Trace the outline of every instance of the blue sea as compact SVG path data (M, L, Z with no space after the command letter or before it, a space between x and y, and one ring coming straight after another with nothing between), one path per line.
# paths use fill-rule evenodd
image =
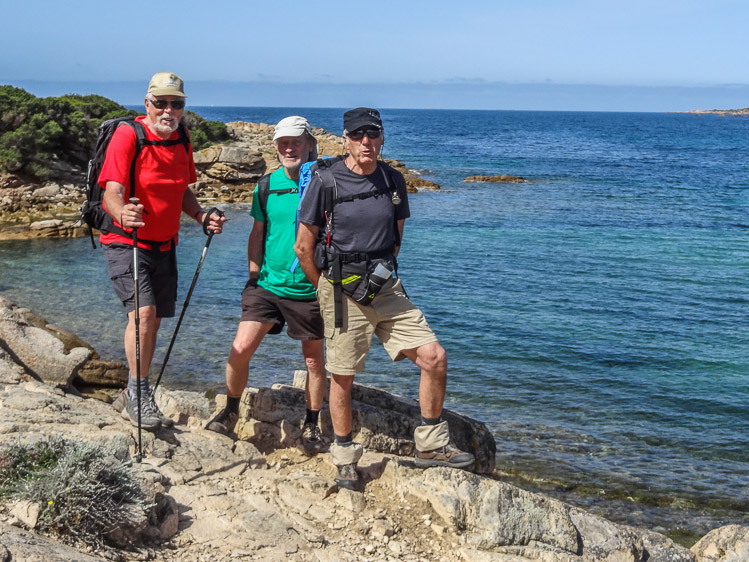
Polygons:
M749 524L749 119L674 114L403 110L382 110L386 129L385 158L396 158L442 186L440 191L413 194L399 268L410 296L422 308L449 355L447 406L484 421L496 437L498 477L585 507L613 519L665 531L687 542L722 523ZM0 242L0 293L84 338L106 358L123 359L121 310L110 287L101 253L85 239ZM166 372L164 385L213 393L223 390L224 365L240 314L239 295L246 278L246 240L252 224L246 207L227 207L228 227L212 243ZM290 383L292 370L304 367L298 345L284 336L268 337L251 362L251 385ZM208 120L274 122L290 114L303 114L313 124L340 135L342 109L199 107L194 109ZM393 364L376 345L358 381L416 398L419 372L408 362ZM179 251L182 304L206 239L195 224L185 224ZM513 174L527 178L524 184L463 183L463 177L477 174ZM176 321L164 321L155 364L158 370Z

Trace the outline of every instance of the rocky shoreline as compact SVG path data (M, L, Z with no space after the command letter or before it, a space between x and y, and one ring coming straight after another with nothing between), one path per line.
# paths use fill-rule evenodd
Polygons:
M47 237L79 237L87 235L87 228L78 223L79 209L85 198L85 171L74 167L50 166L54 173L45 184L36 184L14 175L0 175L0 240L7 239ZM215 145L193 153L199 180L191 186L203 205L251 203L252 191L260 176L279 168L272 139L274 126L262 123L232 122L227 124L232 140L225 144ZM320 128L312 128L319 143L319 156L335 156L344 152L342 139ZM396 160L386 160L405 175L409 191L438 190L440 185L420 177Z
M743 108L739 109L729 109L721 110L723 109L703 110L691 110L684 113L691 114L702 115L711 114L723 116L749 116L749 108Z
M732 525L714 530L688 551L657 532L619 525L549 497L521 490L492 476L495 443L484 425L453 412L447 414L451 423L477 457L476 473L444 468L418 470L410 463L412 419L417 403L370 387L355 385L355 434L368 448L360 465L366 482L363 491L338 490L333 481L334 469L324 454L307 458L298 447L304 400L304 371L297 372L293 384L246 390L234 439L203 430L203 425L224 397L218 396L215 405L198 392L161 390L157 399L163 411L177 422L176 428L144 435L145 458L141 464L132 463L136 430L104 401L82 395L78 387L114 388L127 376L125 366L100 360L89 344L0 296L0 449L53 436L110 445L119 461L130 463L150 501L138 524L109 538L113 546L100 550L34 532L42 506L21 502L0 506L0 559L53 562L108 560L205 561L265 560L318 561L437 561L558 562L735 562L749 559L749 528ZM333 435L326 404L320 419L327 440Z

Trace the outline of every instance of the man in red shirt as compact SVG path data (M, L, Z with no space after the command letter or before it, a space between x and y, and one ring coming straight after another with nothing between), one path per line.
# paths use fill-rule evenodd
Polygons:
M178 128L185 106L184 83L175 73L161 72L152 76L145 98L146 115L136 118L135 126L145 129L145 144L135 160L134 172L131 176L131 165L136 155L136 132L131 126L120 126L113 134L98 181L104 190L103 207L113 219L117 232L101 233L100 238L114 289L126 309L128 320L124 340L130 375L127 389L123 390L118 400L123 412L137 426L138 414L136 400L137 384L141 386L141 424L144 429L154 431L174 423L158 410L149 388L148 377L161 318L174 316L177 291L176 247L182 211L202 225L206 219L206 215L188 185L197 181L192 151L186 129ZM136 380L136 340L133 268L133 245L132 230L138 228L138 254L140 358L140 381ZM220 234L225 218L215 213L208 217L207 229ZM131 196L139 198L139 204L128 203Z

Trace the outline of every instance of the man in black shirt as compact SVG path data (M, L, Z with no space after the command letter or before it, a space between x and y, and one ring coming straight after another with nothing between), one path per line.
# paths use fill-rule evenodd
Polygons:
M331 372L330 409L336 440L330 449L332 461L339 468L336 480L339 486L354 489L358 482L356 465L363 452L362 446L352 441L352 415L351 390L355 373L362 372L372 338L376 334L393 360L410 359L421 369L419 397L422 423L414 432L416 451L415 463L420 466L445 466L465 468L473 464L474 456L459 450L451 443L447 423L440 418L445 397L447 362L446 354L421 312L408 298L396 274L396 260L405 221L410 215L404 176L377 158L384 143L384 132L379 112L369 108L356 108L344 113L344 142L348 153L344 158L324 161L313 167L312 177L300 207L299 228L295 248L300 264L309 280L317 286L326 339L326 369Z

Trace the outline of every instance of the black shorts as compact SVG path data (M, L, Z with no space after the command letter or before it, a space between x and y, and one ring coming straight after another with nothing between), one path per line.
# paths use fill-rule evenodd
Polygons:
M138 249L138 265L139 307L155 306L158 318L174 317L177 295L177 279L176 254L174 247L168 251ZM133 247L123 244L114 243L102 245L110 276L115 292L128 313L134 310Z
M268 333L277 334L281 332L285 323L288 323L288 336L296 340L315 340L322 339L324 335L324 328L317 299L299 300L281 297L261 287L257 286L255 281L248 281L242 293L242 321L251 321L275 324Z

